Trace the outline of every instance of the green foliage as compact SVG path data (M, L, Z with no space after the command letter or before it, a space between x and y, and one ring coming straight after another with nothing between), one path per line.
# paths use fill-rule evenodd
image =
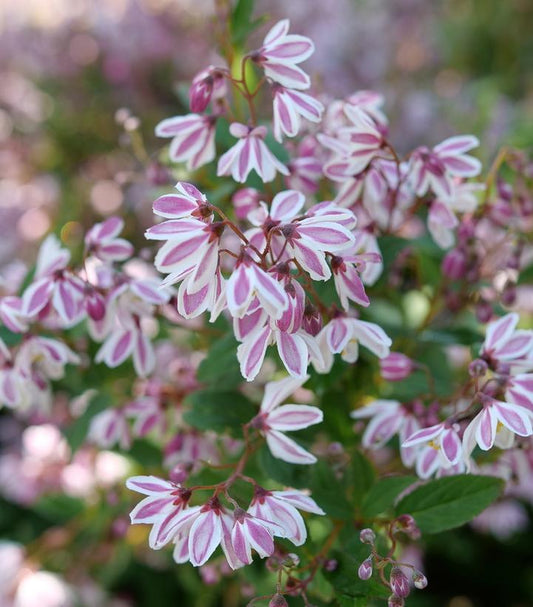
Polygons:
M226 390L205 389L196 391L185 398L184 403L189 408L184 415L184 420L192 426L200 430L213 430L221 432L228 430L237 435L241 435L241 426L252 419L257 412L256 407L252 402L239 392Z
M417 477L411 476L397 476L395 477L386 477L376 482L365 495L361 508L361 512L364 517L371 518L383 513L392 508L397 497L408 487L417 481Z
M504 484L503 480L494 477L467 475L458 475L434 480L428 482L403 498L396 508L396 514L402 514L407 513L413 516L422 533L436 533L457 527L467 522L479 514L493 502L502 492Z
M237 0L231 16L230 24L233 44L237 47L241 47L246 40L246 38L266 20L264 16L252 21L255 0Z
M239 385L242 381L242 377L240 373L239 363L236 357L236 352L238 344L232 331L223 337L215 341L209 350L205 359L200 363L197 373L197 377L200 382L221 390L232 389Z

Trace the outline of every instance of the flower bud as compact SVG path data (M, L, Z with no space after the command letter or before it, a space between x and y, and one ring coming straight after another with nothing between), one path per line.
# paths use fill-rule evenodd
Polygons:
M332 572L336 570L338 566L338 561L335 559L328 559L324 562L323 566L324 570L328 572Z
M417 526L415 519L411 515L407 514L403 514L396 519L396 530L403 532L411 538L415 540L420 538L421 533Z
M269 603L268 607L288 607L288 603L282 595L278 593L274 594L276 595L273 595Z
M407 577L399 567L395 566L391 570L390 581L391 589L396 596L403 599L409 595L410 591L409 581Z
M415 569L412 574L412 578L414 586L418 589L424 589L428 585L428 581L425 575L421 572Z
M447 253L442 262L442 273L452 279L457 280L465 277L467 269L467 261L464 252L459 249L453 249Z
M404 607L405 603L405 601L401 598L393 594L388 599L387 607Z
M516 298L517 294L516 287L514 284L507 284L504 288L501 294L500 298L502 305L507 306L512 306L516 302Z
M316 336L322 328L322 317L318 309L311 305L312 304L307 304L305 308L302 324L303 329L312 336Z
M358 577L362 580L367 580L371 577L373 572L373 568L372 557L370 556L362 562L358 569Z
M210 65L207 69L203 70L196 75L193 80L189 92L189 103L191 111L195 113L201 113L206 109L212 97L219 98L224 96L226 92L224 77L223 73L218 69Z
M487 372L488 368L488 364L483 360L478 358L474 360L469 364L468 370L470 377L483 377Z
M485 324L489 322L491 318L493 313L492 306L488 302L484 301L480 301L477 305L475 311L477 320L481 323Z
M103 319L105 315L106 311L105 301L103 297L97 291L93 291L86 297L86 306L87 312L90 317L93 321L97 322Z
M375 543L376 537L376 536L373 530L369 528L366 528L361 530L360 535L360 541L363 543L372 545Z
M413 370L414 366L413 362L410 358L403 354L398 352L393 352L379 361L381 374L382 378L388 381L400 381L408 377Z

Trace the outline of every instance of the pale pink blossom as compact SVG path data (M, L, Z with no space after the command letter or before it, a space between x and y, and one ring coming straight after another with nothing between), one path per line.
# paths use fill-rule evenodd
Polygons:
M298 546L302 545L306 540L307 532L304 521L298 510L324 515L324 511L308 496L296 490L274 491L268 491L256 485L253 500L247 512L253 516L275 523L284 530L274 532L274 536L285 537Z
M91 420L87 437L90 442L95 444L102 448L109 448L118 444L122 450L128 450L131 446L131 432L126 417L126 411L122 408L108 408L94 416Z
M283 401L305 383L309 376L305 376L301 380L290 377L277 381L267 383L259 414L252 420L251 425L259 430L265 437L268 446L274 457L290 463L303 464L311 464L317 461L316 457L290 439L283 432L299 430L321 422L324 418L321 410L315 407L304 405L288 404L280 406Z
M426 147L417 148L411 156L410 177L417 195L422 196L430 190L445 202L453 199L454 185L453 177L473 177L479 174L481 170L481 164L479 160L465 153L479 145L477 138L471 135L450 137L431 150Z
M463 458L462 443L458 434L459 426L456 424L451 425L445 422L418 430L402 442L402 447L406 448L419 446L428 448L420 451L417 456L417 473L422 478L427 478L432 474L440 467L449 468L460 463Z
M278 172L284 175L288 175L288 168L278 160L263 141L267 133L266 127L262 126L252 128L240 123L231 123L230 128L230 133L240 140L220 157L217 168L217 176L231 175L236 182L244 183L253 169L265 183L273 180Z
M531 410L518 404L499 401L486 396L483 403L483 408L468 425L463 436L463 448L465 457L469 456L476 444L484 451L491 449L495 444L502 448L508 448L512 446L515 434L524 437L533 435L532 418Z
M274 135L277 141L281 142L284 134L288 137L295 137L299 132L301 128L301 117L311 122L316 123L320 122L324 108L323 104L311 96L301 92L288 89L276 84L273 88L274 101L273 102L273 125Z
M192 114L165 119L156 126L155 130L156 136L172 138L169 151L170 159L176 162L187 162L187 170L195 170L213 160L216 154L215 145L215 136L216 116L203 116L192 112Z
M340 353L343 360L353 363L358 359L359 351L359 344L363 345L379 358L384 358L389 355L392 342L380 326L373 323L345 316L339 315L331 320L322 330L327 346L332 354Z
M130 257L133 253L133 246L126 240L118 237L124 226L124 221L118 217L110 217L103 222L94 225L87 233L85 237L85 245L87 253L92 255L105 262L123 261Z
M520 317L515 313L510 313L488 324L485 339L480 351L482 359L486 361L492 369L497 371L501 368L508 369L508 368L526 371L533 369L533 330L521 330L516 328Z
M55 311L65 327L70 327L80 321L84 312L83 306L84 284L82 280L67 269L71 253L62 247L54 235L50 235L44 241L39 252L34 280L26 289L22 298L22 314L26 317L33 317L40 313L45 313L49 303Z
M231 544L238 559L245 564L249 564L253 561L251 553L253 549L262 559L273 554L274 550L274 545L273 534L280 535L284 533L284 529L278 524L250 514L240 508L236 508L233 516L234 520L231 532Z
M298 65L309 57L314 51L314 43L308 38L300 35L288 34L290 23L288 18L280 21L271 28L264 39L262 47L251 54L252 59L262 67L267 78L287 88L302 90L309 88L310 84L310 78Z

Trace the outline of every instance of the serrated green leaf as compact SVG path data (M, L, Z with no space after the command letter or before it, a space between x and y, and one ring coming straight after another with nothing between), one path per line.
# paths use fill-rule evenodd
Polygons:
M486 508L501 494L504 484L503 480L487 476L477 476L465 474L433 480L418 488L401 500L396 508L396 514L402 514L407 513L413 516L418 526L423 533L436 533L460 526L469 521L479 514Z
M190 408L184 415L184 420L192 426L201 430L212 430L219 431L240 429L241 425L251 420L256 413L256 406L242 394L236 391L223 391L211 389L197 391L187 396L183 403Z
M370 488L362 503L361 512L364 517L374 517L384 512L393 506L395 500L400 493L415 482L417 481L417 477L411 476L401 476L396 477L390 477L381 479Z

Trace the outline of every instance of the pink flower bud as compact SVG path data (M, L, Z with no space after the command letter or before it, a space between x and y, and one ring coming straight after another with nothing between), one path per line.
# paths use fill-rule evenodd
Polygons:
M401 598L393 594L388 599L388 604L387 602L388 607L404 607L405 603L405 601Z
M507 306L512 306L516 301L516 294L517 296L516 287L514 284L507 284L503 290L501 297L501 301L502 305Z
M373 571L372 561L372 557L370 556L362 562L358 569L358 577L362 580L367 580L371 578Z
M372 529L368 528L365 528L361 530L360 535L360 540L361 542L366 544L373 545L376 539L376 536Z
M412 578L414 586L418 589L424 589L428 585L428 581L425 575L421 572L415 569L412 574Z
M189 102L191 111L195 113L201 113L206 109L213 96L216 98L224 97L226 91L223 73L218 69L211 66L210 67L198 73L193 79L189 93Z
M417 526L415 520L412 516L408 514L404 514L396 519L396 530L404 532L408 536L413 539L418 539L421 535L420 531Z
M324 563L323 567L325 571L330 572L332 572L336 570L338 566L338 561L335 559L327 559Z
M414 365L412 360L404 354L396 352L393 352L379 361L380 365L381 376L388 381L400 381L408 377L411 373L413 371Z
M288 607L288 603L282 595L278 593L274 594L276 595L273 595L268 607Z
M106 311L105 302L104 298L98 293L96 291L92 291L86 298L86 306L87 312L91 319L97 322L98 321L102 320L105 315Z
M404 598L409 595L410 591L409 581L407 577L400 568L395 566L393 567L391 572L390 579L391 588L393 592L397 597Z
M468 370L470 377L483 377L487 372L488 368L488 364L483 360L478 358L474 360L469 364Z
M442 272L450 278L457 280L465 277L467 269L467 261L465 253L459 249L453 249L447 253L442 262Z
M481 323L485 324L489 322L492 317L493 313L492 307L489 303L484 301L480 301L477 305L475 311L477 320Z
M320 313L317 308L307 303L304 313L302 324L303 329L312 336L316 336L322 328L322 318Z

